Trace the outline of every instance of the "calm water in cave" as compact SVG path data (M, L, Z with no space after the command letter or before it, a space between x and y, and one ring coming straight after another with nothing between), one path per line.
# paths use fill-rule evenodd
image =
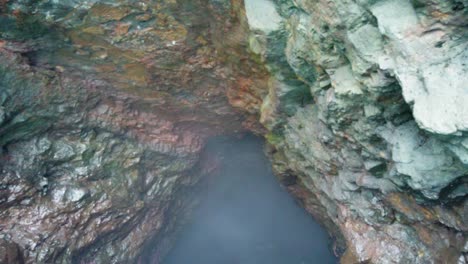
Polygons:
M195 212L191 223L182 230L180 237L175 246L166 258L163 264L254 264L303 264L316 263L325 264L338 262L330 248L330 239L324 229L316 223L306 211L297 204L294 200L281 186L272 173L269 162L263 152L263 142L258 138L249 136L237 141L215 140L209 144L210 151L214 151L222 160L221 174L215 179L201 199L201 203Z

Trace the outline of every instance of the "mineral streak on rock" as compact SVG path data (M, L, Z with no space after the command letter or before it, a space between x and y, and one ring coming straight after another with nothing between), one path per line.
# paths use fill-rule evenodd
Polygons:
M159 263L174 239L173 232L192 206L192 186L211 171L206 169L211 160L199 157L207 137L259 128L253 114L241 113L230 106L226 92L239 90L238 83L255 84L266 72L251 59L242 46L244 33L228 30L237 28L236 13L225 13L204 1L52 1L7 1L2 7L0 17L0 147L0 263L127 263L138 262L143 249L149 249L155 263ZM231 36L230 47L221 43L224 36ZM252 100L261 101L252 94ZM222 44L224 52L218 52Z

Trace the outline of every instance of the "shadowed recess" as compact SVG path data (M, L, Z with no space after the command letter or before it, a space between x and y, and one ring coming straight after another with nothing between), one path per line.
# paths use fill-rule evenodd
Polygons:
M330 239L325 231L294 200L280 185L270 169L271 165L262 151L263 143L261 139L249 135L241 140L214 139L208 144L207 151L215 153L221 161L219 174L211 183L202 196L200 205L194 213L191 223L182 230L179 239L172 250L162 263L166 264L201 263L207 264L232 263L252 264L257 263L286 264L331 263L338 263L330 249Z

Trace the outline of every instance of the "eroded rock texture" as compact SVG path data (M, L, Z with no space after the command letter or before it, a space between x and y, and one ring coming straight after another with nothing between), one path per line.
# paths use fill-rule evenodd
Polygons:
M186 0L102 1L2 0L0 6L0 262L13 263L158 263L173 240L173 231L192 205L191 187L215 167L216 157L200 156L207 137L248 129L265 134L276 172L284 184L337 239L336 252L343 255L342 263L467 263L468 175L467 2L460 0L356 0ZM145 248L150 259L139 257Z
M1 148L0 207L0 263L107 263L158 262L171 244L174 229L192 204L191 186L198 182L201 175L209 174L216 164L215 157L200 156L205 140L211 136L245 130L243 126L254 128L253 115L237 113L229 104L226 94L228 90L235 90L238 82L253 83L260 79L240 46L230 25L238 24L230 14L204 1L2 1L0 20L0 144ZM219 53L219 40L231 34L233 39ZM138 259L145 247L150 259Z
M290 186L293 192L303 198L304 204L328 225L338 227L347 247L341 262L352 263L369 261L373 263L466 263L467 259L468 188L467 137L468 105L467 5L466 1L413 1L401 0L355 1L340 0L330 1L246 0L246 13L251 28L250 49L261 57L272 75L269 82L269 92L262 104L260 113L262 122L269 130L267 137L272 147L271 153L277 173L288 183L298 175L300 184Z

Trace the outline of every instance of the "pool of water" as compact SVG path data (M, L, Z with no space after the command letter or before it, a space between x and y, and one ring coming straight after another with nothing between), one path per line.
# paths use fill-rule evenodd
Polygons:
M163 262L165 264L279 264L339 263L330 248L330 238L322 227L316 223L306 211L297 204L294 200L281 186L272 173L270 164L263 152L263 142L258 137L248 136L239 141L220 139L212 141L208 146L209 150L216 154L221 161L221 172L213 181L202 196L200 205L194 213L192 220L182 231L178 241Z

